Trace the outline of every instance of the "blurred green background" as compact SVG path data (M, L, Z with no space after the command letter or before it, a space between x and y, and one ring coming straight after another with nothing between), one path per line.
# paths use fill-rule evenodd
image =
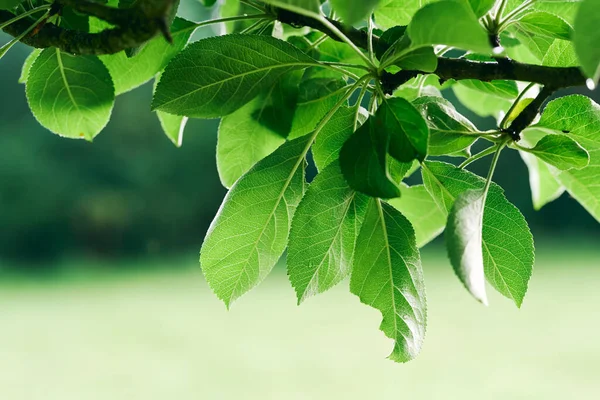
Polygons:
M528 296L521 311L496 295L487 309L472 300L454 276L444 256L443 242L438 239L424 250L423 258L429 297L429 328L423 354L414 362L400 366L384 359L391 345L379 330L380 316L347 292L347 284L297 307L282 264L267 281L226 311L205 285L197 261L198 248L225 192L215 171L216 121L190 120L182 148L176 149L162 133L157 119L150 111L151 83L118 98L110 124L93 143L61 139L39 126L28 109L23 86L17 83L22 63L31 49L17 45L0 63L0 86L3 100L0 114L0 399L196 399L263 399L390 398L409 396L414 399L557 399L569 396L586 400L600 397L600 321L598 284L600 276L600 225L566 194L537 213L532 210L526 167L514 151L503 154L494 179L506 189L507 197L524 212L536 240L537 261ZM183 15L198 20L209 15L197 1L183 2ZM494 121L473 118L479 128L489 128ZM475 163L472 170L484 174L488 162Z

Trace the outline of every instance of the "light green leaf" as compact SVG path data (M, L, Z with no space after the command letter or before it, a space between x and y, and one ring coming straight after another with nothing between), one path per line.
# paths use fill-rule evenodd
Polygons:
M529 172L529 179L532 196L532 202L535 210L539 210L545 205L553 201L559 197L564 193L565 189L555 178L546 163L529 153L520 150L519 153L526 164Z
M343 106L332 117L319 134L311 150L315 164L319 170L322 170L328 165L339 158L340 151L345 141L354 133L355 119L357 119L357 127L361 125L367 119L368 115L364 109L358 111L356 107L349 107Z
M443 231L446 224L446 214L441 211L423 185L409 186L402 184L400 185L401 197L389 200L389 204L399 211L409 220L415 231L417 247L421 248L439 235Z
M385 129L390 137L389 142L389 154L400 162L411 162L415 159L423 160L427 154L428 139L429 131L426 123L424 119L417 109L409 102L402 98L389 98L384 100L378 109L376 115L376 123L383 129Z
M437 0L380 0L380 4L375 11L375 17L377 25L382 29L388 29L400 25L408 25L412 19L415 13L425 5Z
M505 114L512 105L512 101L504 96L497 96L501 92L495 91L487 90L488 86L478 84L469 86L461 83L463 82L458 82L451 87L456 96L462 104L481 117L492 116L498 119ZM494 82L490 84L494 87ZM478 90L473 88L478 86Z
M479 132L475 126L467 119L456 111L451 103L444 98L423 96L416 99L413 103L421 113L426 121L429 128L428 154L433 155L455 155L458 153L462 156L478 138L477 133Z
M541 64L546 66L557 67L570 67L579 65L579 61L577 58L573 44L571 41L560 40L556 39L548 49L542 60Z
M535 35L539 35L564 40L570 40L573 32L572 27L563 19L550 13L538 11L525 14L518 22L519 27Z
M543 137L533 148L524 150L536 156L547 163L561 170L568 170L572 168L579 169L587 166L589 162L589 156L586 150L581 147L577 142L563 134L551 134Z
M356 241L368 203L368 197L352 190L345 181L337 164L332 163L316 176L299 205L294 216L290 233L287 256L288 275L300 303L309 297L326 291L338 283L350 274Z
M490 11L494 5L496 1L497 0L469 0L469 2L473 11L478 18L482 17Z
M284 9L288 9L292 11L296 11L298 9L307 11L318 14L320 11L320 4L319 0L261 0L265 2Z
M340 78L311 78L301 82L299 90L297 106L293 119L292 126L289 138L293 139L311 133L324 116L332 109L345 94L346 89L346 82Z
M573 36L574 46L584 72L596 85L600 80L600 29L598 29L598 23L600 20L600 0L584 0L581 4L575 18L574 26L575 30Z
M570 24L573 25L574 20L580 4L581 4L581 0L566 0L562 1L558 0L550 0L546 1L537 1L533 3L533 8L537 10L548 12L554 15L558 16L566 21ZM515 1L520 1L518 0L512 0Z
M153 108L179 115L203 118L221 117L231 113L250 101L262 91L270 87L285 73L315 65L316 61L288 43L268 36L250 35L225 35L201 40L189 46L175 57L165 69L153 100Z
M188 118L184 116L179 116L157 111L156 114L163 130L166 135L176 147L181 147L183 139L183 135L186 124L187 124Z
M432 46L427 46L425 47L421 47L408 52L397 60L394 64L403 69L410 70L416 70L426 72L434 72L436 69L438 64L437 57Z
M72 138L83 138L91 140L105 127L109 120L114 103L114 87L107 69L96 56L74 56L61 52L57 49L50 48L42 51L31 67L26 86L26 92L29 105L38 122L51 131L61 136Z
M209 285L219 298L229 307L233 301L258 284L266 277L281 256L287 244L291 221L296 207L304 193L304 177L305 157L311 142L312 137L303 137L283 144L280 148L257 164L236 182L225 198L217 215L210 226L200 252L200 263Z
M24 62L18 82L22 84L25 84L29 75L29 74L31 67L39 55L42 51L42 49L34 49L28 56Z
M526 222L519 210L506 199L501 188L492 182L487 196L484 212L482 234L484 271L488 282L502 294L515 302L517 306L521 305L532 273L534 256L533 243L533 238ZM441 162L425 162L422 172L424 185L435 201L438 206L445 214L449 213L459 195L468 190L482 190L485 184L485 180L467 171L459 169L453 165Z
M561 132L566 133L585 149L589 153L590 161L588 166L580 170L574 169L558 173L557 178L567 190L596 220L600 221L600 186L597 182L600 178L600 106L587 97L578 95L570 95L551 101L543 112L542 117L536 127L551 129Z
M369 205L357 242L350 284L350 291L359 297L362 302L381 311L383 318L380 328L386 336L395 341L393 350L389 358L397 362L409 361L417 356L422 346L426 329L426 303L424 282L419 251L416 245L415 235L409 221L399 212L389 205L373 198Z
M100 58L107 67L115 84L115 91L117 95L131 90L145 83L151 79L168 64L170 60L184 48L195 28L196 24L181 18L176 18L173 23L171 28L171 32L173 39L173 44L170 44L160 35L147 43L143 47L138 54L130 58L123 51L116 54L100 56Z
M378 4L380 0L363 0L359 1L345 0L330 0L331 6L344 22L351 25L356 23L366 18Z
M425 6L416 13L408 26L407 31L412 41L413 46L442 44L486 54L491 53L491 46L486 32L475 16L472 10L468 9L466 5L461 2L451 1L439 1Z
M484 207L486 198L484 190L467 190L457 196L449 213L445 237L448 255L454 270L457 276L473 296L484 305L488 305L485 282L483 259L483 244L482 235Z
M516 37L528 51L538 64L541 62L554 42L555 39L525 31L516 26L510 28ZM523 62L531 62L534 60L523 60ZM514 54L509 52L510 55Z

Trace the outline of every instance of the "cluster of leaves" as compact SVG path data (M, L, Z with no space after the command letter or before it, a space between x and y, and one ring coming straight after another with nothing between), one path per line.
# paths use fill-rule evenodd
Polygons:
M24 64L22 77L31 109L41 125L64 137L93 139L109 120L115 97L156 77L153 107L171 141L180 146L187 118L221 118L217 151L218 170L224 185L230 189L204 240L199 261L210 287L228 305L262 281L287 249L288 275L300 303L350 277L350 291L383 314L381 330L395 342L390 358L404 363L419 353L426 329L426 299L419 249L444 231L449 258L458 278L476 299L487 304L486 283L521 306L534 264L533 239L524 217L491 179L502 149L518 150L529 168L534 204L538 209L567 190L600 222L600 106L584 96L567 96L551 101L537 120L540 85L526 82L467 79L440 82L436 75L440 58L451 49L461 59L493 64L509 57L520 62L551 67L579 66L593 85L600 79L600 31L593 25L600 20L600 1L500 0L328 0L227 0L220 5L220 19L195 23L176 17L171 24L172 46L159 36L135 51L101 56L73 56L52 48L34 51ZM482 132L443 97L442 91L451 90L462 103L477 114L496 117L499 129ZM106 28L104 21L65 12L58 23L96 33ZM229 33L187 44L196 27L221 22ZM325 33L296 25L292 28L277 21L280 12L317 23ZM487 179L464 169L469 163L494 154ZM419 72L390 91L385 78L406 70ZM509 134L512 122L531 110L531 105L537 105L527 126ZM1 0L0 8L30 10L37 4ZM339 21L366 36L366 47L350 38ZM309 161L320 171L309 186L304 175ZM409 186L402 181L420 171L423 183ZM490 145L473 156L470 149L477 142ZM122 6L117 0L109 0L110 6ZM205 0L205 6L214 6L215 1ZM460 164L447 162L463 158Z

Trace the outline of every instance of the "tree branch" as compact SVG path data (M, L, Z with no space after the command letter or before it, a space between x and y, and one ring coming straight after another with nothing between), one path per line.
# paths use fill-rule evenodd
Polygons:
M510 127L504 130L503 131L509 134L514 141L518 141L521 139L520 134L526 128L534 121L544 103L557 89L555 87L548 85L549 86L544 86L540 92L532 102L528 104L526 108L515 118Z
M116 26L98 33L88 33L59 27L53 24L46 24L34 35L28 35L20 41L35 48L42 48L55 47L68 53L81 55L90 54L95 55L112 54L141 45L161 32L168 40L169 36L168 30L165 30L167 16L176 0L140 0L130 9L118 9L110 7L88 0L57 0L57 4L71 8L82 13L100 18ZM5 32L16 37L28 29L35 22L30 18L24 18L4 28ZM15 15L7 11L0 10L0 22L11 20Z

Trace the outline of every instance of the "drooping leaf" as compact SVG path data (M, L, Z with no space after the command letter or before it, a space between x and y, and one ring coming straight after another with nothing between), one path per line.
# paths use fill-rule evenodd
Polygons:
M61 136L72 138L83 138L91 140L105 127L109 120L114 103L114 87L109 72L99 59L94 56L72 56L51 47L41 52L31 67L26 85L26 92L29 105L38 122L51 131Z
M331 6L344 22L351 25L364 19L369 15L381 0L363 0L358 2L350 0L330 0Z
M159 111L157 111L156 114L159 120L161 126L164 132L174 145L178 147L181 147L183 140L183 136L184 130L188 120L188 118L184 116L180 116L174 115Z
M109 70L115 85L115 91L117 95L131 90L145 83L150 80L169 63L170 60L184 48L195 28L196 24L181 18L176 18L171 27L171 32L173 39L173 44L168 43L161 34L145 44L138 54L130 58L123 52L111 55L105 55L99 57Z
M298 99L289 137L293 139L311 133L324 116L331 110L345 94L346 81L338 77L336 78L311 78L301 82L299 90Z
M566 21L559 17L550 13L538 11L525 14L519 21L518 24L522 29L536 35L565 40L570 40L573 32L572 28Z
M453 1L440 1L426 5L417 12L408 26L407 31L414 46L442 44L486 54L491 53L491 46L486 32L473 12L465 3Z
M42 49L34 49L29 55L24 62L18 82L22 84L25 84L29 75L29 74L31 67L39 55L42 51Z
M598 29L598 21L600 21L600 0L583 0L577 13L574 24L574 32L573 39L577 55L581 63L581 66L585 74L597 84L600 80L600 29Z
M597 183L600 178L600 106L586 96L572 95L559 98L550 102L545 109L539 122L536 126L555 130L560 133L565 132L589 153L590 160L588 166L580 170L573 169L560 172L556 177L567 190L596 220L600 221L600 187Z
M376 115L375 123L379 129L385 130L389 136L389 154L400 162L411 162L415 159L423 160L427 154L428 139L429 131L426 123L423 117L415 107L409 102L402 98L390 98L384 100L378 109Z
M200 263L209 285L219 298L229 307L233 301L258 284L266 277L281 256L286 246L291 222L296 207L304 193L304 176L305 156L311 141L311 137L303 137L283 144L280 148L257 164L236 182L225 198L219 211L209 228L200 253Z
M401 197L389 200L389 204L402 213L410 222L415 231L417 247L421 248L434 239L443 231L446 224L446 214L441 211L423 185L409 186L402 184L400 185Z
M483 258L483 242L482 235L484 208L486 196L484 190L468 190L459 194L456 198L449 213L445 236L447 252L455 273L471 294L479 301L485 305L488 303L485 285Z
M311 150L315 164L319 170L322 170L328 165L339 158L340 151L345 141L351 136L354 131L355 122L358 127L363 124L367 117L366 110L357 110L357 106L351 107L344 106L337 111L319 134Z
M552 134L544 136L533 148L526 150L526 151L536 156L547 163L561 170L568 170L572 168L579 169L587 166L589 162L589 156L586 150L579 145L576 141L563 134Z
M288 43L268 36L252 35L227 35L200 40L189 46L175 57L165 69L153 100L153 108L179 115L203 118L221 117L229 114L243 106L264 90L270 87L285 73L315 65L316 61Z
M506 199L501 188L492 182L488 193L485 205L482 230L484 271L488 282L502 294L515 302L517 306L521 305L532 273L534 256L533 247L533 239L526 222L519 210ZM453 165L441 162L425 162L426 167L422 169L423 182L427 190L432 196L439 208L446 214L450 212L456 199L461 193L471 189L480 190L485 186L485 180L467 171L459 169Z
M337 164L332 163L319 173L309 187L306 194L298 206L292 223L289 240L287 258L288 275L300 303L309 297L329 289L349 275L351 269L355 245L368 202L368 197L353 190L346 183Z
M470 121L456 111L451 103L444 98L438 97L423 96L416 99L413 103L421 113L425 119L429 128L428 154L433 155L455 155L466 150L466 153L470 147L477 139L478 130Z
M389 358L397 362L406 362L416 357L422 346L426 328L426 307L425 290L420 255L416 244L414 232L408 220L399 212L391 206L376 199L371 199L357 242L350 284L350 291L359 297L362 302L381 311L383 318L380 328L386 336L395 341L393 350Z

